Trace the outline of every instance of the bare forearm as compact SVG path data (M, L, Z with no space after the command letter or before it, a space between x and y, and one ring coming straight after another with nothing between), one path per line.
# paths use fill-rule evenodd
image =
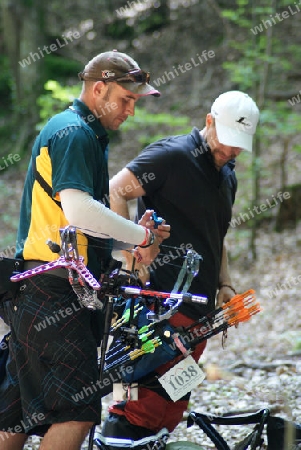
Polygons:
M134 174L125 168L118 173L110 180L110 208L115 212L123 217L129 219L130 217L128 203L128 201L132 200L141 196L145 195L145 192L138 181Z
M222 257L220 270L219 277L219 285L224 284L230 284L231 286L231 277L229 271L228 258L227 253L227 249L225 244L224 243L223 248Z
M224 243L223 248L222 258L219 276L219 285L218 287L219 291L217 297L217 307L219 307L230 300L236 293L236 291L232 284L231 278L230 276L228 263L227 250Z
M112 192L110 187L110 209L119 215L127 219L131 219L130 218L128 203L126 199L126 198L120 196L118 197L116 193Z

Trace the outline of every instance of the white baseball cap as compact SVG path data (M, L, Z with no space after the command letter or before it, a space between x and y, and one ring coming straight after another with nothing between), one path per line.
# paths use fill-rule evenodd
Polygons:
M215 120L216 131L219 142L225 145L235 147L239 147L252 153L253 134L254 136L259 118L259 110L256 104L249 95L240 91L229 91L222 94L213 102L211 109L211 113Z

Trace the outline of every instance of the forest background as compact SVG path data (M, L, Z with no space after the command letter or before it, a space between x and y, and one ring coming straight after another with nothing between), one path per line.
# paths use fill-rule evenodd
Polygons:
M301 145L299 139L301 127L300 115L301 101L300 78L301 54L301 1L277 0L249 1L241 0L168 0L105 1L67 2L52 1L45 4L36 0L1 0L0 57L0 188L5 207L1 215L1 250L14 245L14 235L18 217L18 206L12 201L7 201L22 185L32 143L39 129L51 115L67 106L81 89L77 74L91 57L100 52L115 48L127 52L137 59L142 67L150 71L153 83L163 94L159 100L154 98L140 101L135 118L129 120L111 138L110 173L114 174L146 144L168 134L178 134L189 131L192 126L202 127L213 100L223 91L237 89L248 92L256 101L261 111L261 119L252 155L244 154L239 158L237 172L241 188L234 211L235 220L231 225L237 233L243 233L250 262L256 259L256 242L257 230L268 223L272 229L282 230L285 222L294 228L299 217L300 208L298 178ZM13 193L9 191L12 178Z
M13 256L21 195L32 144L39 130L52 115L68 106L79 93L81 86L77 76L89 59L98 53L116 48L133 56L144 70L150 71L152 84L161 91L161 98L139 99L135 117L128 119L118 131L110 134L109 168L111 177L149 143L164 136L189 132L193 126L202 128L213 101L220 93L233 89L245 91L254 98L260 108L261 116L252 154L243 152L237 160L238 193L227 238L232 278L239 292L254 287L265 310L251 321L234 332L227 355L221 355L217 344L212 343L213 353L208 352L207 360L228 369L232 363L246 360L275 361L280 354L297 353L301 345L300 331L301 321L298 305L301 276L300 272L301 164L300 120L301 96L301 0L110 0L73 0L42 2L38 0L0 0L0 255ZM283 410L291 419L300 420L300 365L288 379L275 373L277 389L271 388L272 396L262 389L265 403L276 402L285 395ZM228 396L236 397L227 381L227 392L218 387L226 409L231 407ZM271 373L258 373L255 401L258 406L258 378L266 388ZM213 396L208 388L208 405L221 406L220 395ZM243 377L253 381L255 372L251 368ZM298 386L292 381L295 373L298 379Z
M150 71L152 82L162 93L161 99L141 99L135 118L129 119L111 138L110 172L111 176L141 150L144 145L162 136L187 132L194 126L201 127L214 99L223 91L237 89L248 92L256 101L261 111L261 119L252 155L244 153L238 160L237 172L240 183L240 194L235 205L234 216L237 220L230 225L245 239L249 261L256 260L256 238L258 229L269 224L270 228L280 231L288 225L294 229L301 215L299 178L301 121L299 114L301 106L300 74L301 58L301 1L279 0L248 1L244 0L184 0L88 1L52 1L45 4L37 0L0 0L1 7L0 38L0 197L4 203L1 218L1 250L13 246L18 216L18 208L14 201L7 201L22 185L33 141L39 129L51 115L67 106L81 89L77 74L91 57L100 52L115 48L127 52L139 61L142 68Z

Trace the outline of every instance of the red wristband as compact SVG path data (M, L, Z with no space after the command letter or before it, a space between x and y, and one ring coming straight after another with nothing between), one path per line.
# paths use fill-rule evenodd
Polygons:
M149 239L150 231L149 229L145 228L145 232L146 232L145 238L142 243L137 246L143 246L147 245Z
M150 234L150 238L148 243L144 245L140 244L139 247L142 248L146 248L151 246L151 244L152 246L155 240L155 234L150 230L149 229Z

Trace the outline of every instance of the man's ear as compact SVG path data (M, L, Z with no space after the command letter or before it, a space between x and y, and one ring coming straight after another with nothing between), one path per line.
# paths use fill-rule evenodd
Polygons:
M206 127L209 128L213 121L213 118L211 113L208 113L206 116Z
M103 96L108 88L108 86L105 82L101 81L98 81L94 83L93 88L93 93L94 97Z

